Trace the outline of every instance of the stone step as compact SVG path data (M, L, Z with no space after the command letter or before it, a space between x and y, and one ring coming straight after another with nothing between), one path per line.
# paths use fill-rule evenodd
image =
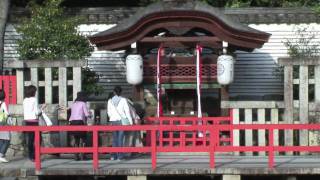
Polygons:
M18 178L16 177L0 177L0 180L18 180Z

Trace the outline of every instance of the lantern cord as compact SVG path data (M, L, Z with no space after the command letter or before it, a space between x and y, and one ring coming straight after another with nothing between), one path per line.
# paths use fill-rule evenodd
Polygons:
M202 47L199 45L197 45L196 48L197 59L196 60L196 66L197 72L196 70L197 76L197 107L198 105L197 117L199 118L198 123L200 125L204 124L203 123L201 119L202 117L201 99L201 88L202 70L202 66L201 57ZM198 133L198 137L203 137L204 135L204 133L200 131Z
M162 43L158 49L157 56L157 88L156 86L157 90L157 117L161 117L163 114L162 104L161 97L161 71L160 73L161 69L161 54L163 50Z

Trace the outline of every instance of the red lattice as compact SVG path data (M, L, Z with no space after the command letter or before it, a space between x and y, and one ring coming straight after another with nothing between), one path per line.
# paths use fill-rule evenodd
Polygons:
M164 64L166 65L161 65L160 72L161 70L161 77L172 76L176 76L180 77L187 76L196 76L196 66L194 65L184 65L186 64L180 65L170 65ZM207 77L216 78L217 73L217 69L216 64L212 64L208 65L206 64L207 65L202 65L202 77ZM156 76L156 72L157 68L156 65L147 65L145 66L144 67L144 76Z

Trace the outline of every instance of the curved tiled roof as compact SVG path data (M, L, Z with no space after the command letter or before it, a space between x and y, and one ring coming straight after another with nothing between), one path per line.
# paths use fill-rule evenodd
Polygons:
M180 13L193 14L194 18L200 18L205 17L217 22L219 26L223 26L224 29L229 29L229 31L237 32L238 34L242 34L242 36L247 38L250 42L250 37L252 37L253 41L259 41L256 45L248 47L251 48L261 47L262 44L268 40L270 34L263 32L259 31L244 25L226 16L222 10L197 1L186 1L166 2L162 1L150 5L137 11L137 13L130 17L118 23L118 25L110 29L96 34L89 37L90 41L96 44L102 49L110 49L108 48L103 48L106 44L118 41L114 39L119 37L119 40L125 36L126 32L130 32L133 27L151 17L156 16L167 17L166 13ZM123 42L121 46L125 45ZM239 44L241 45L241 41Z

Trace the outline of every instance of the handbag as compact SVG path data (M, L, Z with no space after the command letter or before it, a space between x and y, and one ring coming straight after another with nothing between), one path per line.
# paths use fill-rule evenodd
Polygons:
M51 120L46 114L46 113L42 111L42 117L47 127L48 126L52 126L53 124Z
M131 124L128 118L121 118L121 124L124 125L131 125Z
M0 125L3 125L1 126L6 125L7 125L7 115L4 110L2 107L1 109L2 105L2 101L0 104L1 111L0 109Z
M131 124L128 118L123 118L119 112L118 112L117 108L112 101L111 99L111 103L114 107L116 111L121 118L121 124L124 125L131 125Z

